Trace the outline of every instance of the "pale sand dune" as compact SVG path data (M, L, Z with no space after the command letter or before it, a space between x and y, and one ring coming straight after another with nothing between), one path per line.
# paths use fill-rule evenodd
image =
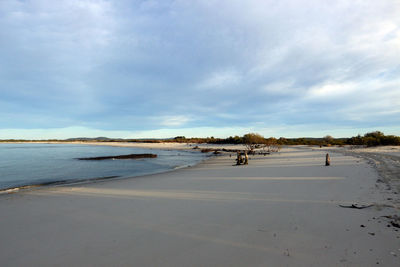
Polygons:
M400 248L400 234L392 227L387 227L387 219L378 216L398 214L398 207L388 208L385 204L394 205L376 188L377 172L362 159L331 152L332 166L323 167L325 151L318 151L305 147L291 147L273 155L252 157L248 166L233 166L234 158L227 155L209 160L196 166L162 174L119 180L36 189L0 196L0 257L2 266L244 266L377 266L399 266ZM361 204L380 204L363 210L340 208L339 204L350 205L354 203Z

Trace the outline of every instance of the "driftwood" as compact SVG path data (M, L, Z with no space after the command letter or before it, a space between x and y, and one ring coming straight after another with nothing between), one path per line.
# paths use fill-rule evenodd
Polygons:
M330 157L328 153L326 155L326 159L325 166L330 166Z
M400 228L400 224L394 221L390 221L390 222L393 227Z
M237 154L236 165L239 165L243 163L243 159L240 152L238 150Z
M370 205L361 205L359 206L355 204L351 204L353 205L339 205L340 207L345 208L361 209L363 209L368 208L373 206L372 204Z
M98 160L117 159L132 159L151 158L155 158L158 156L155 154L130 154L128 155L107 156L95 157L79 158L76 159L80 160Z
M236 152L239 150L235 149L227 149L223 148L222 151L225 152Z
M201 153L204 153L215 152L218 150L209 148L203 148L205 149L201 149Z

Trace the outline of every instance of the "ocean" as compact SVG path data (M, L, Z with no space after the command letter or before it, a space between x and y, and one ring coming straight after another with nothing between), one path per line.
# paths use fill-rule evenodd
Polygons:
M177 168L195 165L204 159L205 155L196 151L181 151L167 150L147 149L127 147L118 147L89 145L67 144L46 144L31 143L27 144L0 144L0 190L15 188L34 185L47 185L65 183L70 183L94 179L106 179L118 177L130 177L163 172ZM157 158L113 160L90 161L84 160L78 160L77 158L121 155L138 153L139 154L149 153L158 154Z

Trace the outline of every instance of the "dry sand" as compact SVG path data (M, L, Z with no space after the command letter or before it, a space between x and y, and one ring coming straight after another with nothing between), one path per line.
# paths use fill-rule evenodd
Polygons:
M384 194L387 193L391 194L393 191L400 194L400 146L389 146L369 147L365 148L361 147L353 147L350 146L346 147L341 147L323 148L318 150L332 151L339 152L345 155L362 158L364 159L378 171L379 177L377 187L381 188ZM400 205L400 200L398 196L397 198L393 198L393 202Z
M324 167L325 152L306 147L291 147L271 155L252 157L248 166L233 166L234 158L227 155L211 159L196 166L156 175L93 183L35 189L0 196L0 257L2 266L236 266L377 266L400 266L400 233L397 228L387 226L390 220L379 216L399 214L399 210L393 201L397 196L392 189L383 194L376 182L379 177L377 171L364 159L345 155L331 151L332 166ZM361 209L341 208L338 204L374 204L371 208Z

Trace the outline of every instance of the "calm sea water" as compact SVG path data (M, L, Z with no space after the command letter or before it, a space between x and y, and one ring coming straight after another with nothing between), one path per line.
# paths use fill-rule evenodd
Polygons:
M205 155L197 152L179 151L174 151L121 147L78 145L72 144L0 144L0 190L30 185L44 184L61 181L66 182L71 182L88 179L95 179L114 176L123 177L130 177L161 172L184 166L194 165L204 159ZM135 153L149 153L158 154L157 158L130 160L116 160L86 161L78 160L75 158L120 155Z

